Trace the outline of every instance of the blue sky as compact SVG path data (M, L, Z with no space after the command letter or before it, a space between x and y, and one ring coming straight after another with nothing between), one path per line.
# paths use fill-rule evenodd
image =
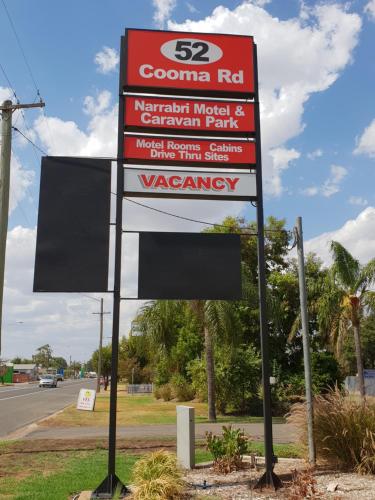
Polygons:
M26 65L4 8L5 3L15 27L37 86L46 104L45 116L39 111L25 111L27 126L22 117L15 115L16 125L42 149L50 154L106 156L115 153L117 117L118 67L116 63L120 37L126 27L178 29L189 31L226 32L253 35L258 46L262 113L263 158L265 182L265 214L287 218L287 228L293 227L296 216L302 215L307 248L316 252L328 263L327 242L333 238L339 239L364 262L375 254L375 219L374 168L375 146L375 66L373 62L373 50L375 39L375 0L356 0L349 2L278 0L221 1L215 0L139 0L135 2L115 0L88 0L57 2L46 0L1 0L0 5L0 63L22 103L36 100L36 88ZM4 356L30 355L36 347L49 340L59 354L85 360L96 346L96 325L91 316L98 304L78 296L36 296L31 293L39 178L40 153L15 134L13 143L12 184L4 315ZM252 220L255 216L254 209L243 203L190 202L149 200L148 204L189 217L219 221L226 215L243 215ZM172 220L125 204L125 220L129 229L200 230L201 226ZM9 83L0 69L0 100L9 96ZM125 331L139 304L133 302L123 314ZM129 261L134 265L135 246L129 243ZM129 273L128 282L134 281L134 274Z

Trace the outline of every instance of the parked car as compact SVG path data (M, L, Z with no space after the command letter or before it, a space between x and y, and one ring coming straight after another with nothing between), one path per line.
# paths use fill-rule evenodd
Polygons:
M56 375L48 374L44 375L42 375L40 376L39 387L57 387L57 379Z
M57 381L63 381L64 379L64 374L60 373L57 373L56 375Z

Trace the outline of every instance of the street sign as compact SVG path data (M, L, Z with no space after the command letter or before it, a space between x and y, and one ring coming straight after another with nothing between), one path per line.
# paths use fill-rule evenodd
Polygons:
M247 135L255 132L254 107L253 102L235 101L201 100L194 99L135 96L125 96L125 112L124 123L126 129L131 130L135 128L148 129L168 129L173 131L180 130L186 132L202 133L213 132L228 135L234 134Z
M78 410L93 411L94 409L96 397L96 391L94 390L85 389L81 389L79 393L79 395L77 403L77 407L76 407Z
M125 168L124 191L124 196L149 197L190 198L198 199L245 200L252 200L256 199L256 177L254 173L224 172L195 172L179 170L164 170L137 168Z
M128 160L144 160L148 162L166 162L167 164L190 163L196 164L203 163L213 163L219 167L226 167L234 165L247 168L251 165L256 165L256 146L254 142L239 140L236 141L207 139L193 139L158 136L130 135L126 135L124 141L124 157Z
M193 91L208 95L233 94L248 96L254 94L253 38L248 36L208 34L126 29L127 44L125 70L125 87L132 89L136 88L160 93L172 88L174 92L181 90L186 94Z

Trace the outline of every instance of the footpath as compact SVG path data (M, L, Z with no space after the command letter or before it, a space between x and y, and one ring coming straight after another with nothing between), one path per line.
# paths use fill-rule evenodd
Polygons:
M52 428L40 426L33 426L28 434L24 435L22 439L71 439L100 438L108 436L108 427L101 426L99 427L56 427ZM176 424L159 424L157 425L127 426L117 426L117 438L176 438ZM282 423L280 424L273 424L273 435L275 443L293 443L298 441L298 435L296 427L291 424ZM264 430L263 423L247 423L237 424L232 424L233 428L243 429L254 441L264 441ZM221 434L223 423L197 423L195 427L196 438L204 438L207 431L216 434Z

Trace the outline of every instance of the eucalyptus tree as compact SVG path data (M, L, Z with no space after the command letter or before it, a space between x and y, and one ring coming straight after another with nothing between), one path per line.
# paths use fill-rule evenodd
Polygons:
M317 304L318 312L318 322L321 331L326 334L334 348L339 359L340 357L344 338L352 328L354 338L360 395L364 398L365 391L360 331L361 320L365 314L375 309L375 292L371 289L375 281L375 258L371 259L366 265L361 265L359 261L351 255L347 249L336 241L331 241L331 250L333 263L326 279L324 290Z

